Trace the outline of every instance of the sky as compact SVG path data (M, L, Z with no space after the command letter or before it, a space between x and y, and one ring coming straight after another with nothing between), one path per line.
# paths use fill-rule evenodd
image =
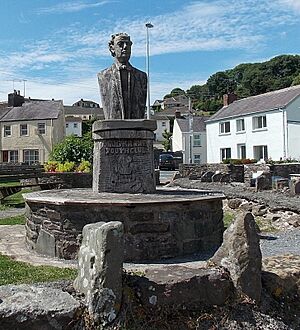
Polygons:
M261 62L282 54L300 54L300 0L184 0L20 0L0 0L0 101L7 101L7 94L18 88L23 95L25 86L25 97L48 99L62 99L67 106L82 98L100 102L97 73L111 65L113 61L107 45L112 33L125 32L130 35L133 42L131 64L141 70L146 72L146 30L145 23L150 22L155 26L149 30L150 50L150 76L151 102L162 97L174 88L180 87L185 90L194 85L204 84L209 77L216 72L232 68L241 63Z

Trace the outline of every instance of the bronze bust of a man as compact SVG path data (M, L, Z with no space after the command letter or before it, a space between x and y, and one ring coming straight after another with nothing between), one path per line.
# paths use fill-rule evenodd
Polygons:
M147 93L147 74L135 68L129 63L132 43L130 39L130 36L124 33L113 34L109 44L109 49L115 60L112 66L98 73L98 79L103 109L105 119L142 119L144 118Z

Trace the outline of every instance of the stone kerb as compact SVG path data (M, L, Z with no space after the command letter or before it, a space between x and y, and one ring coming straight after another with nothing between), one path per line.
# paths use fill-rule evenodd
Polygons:
M140 193L154 193L156 185L153 148L154 132L156 128L156 122L151 120L105 120L95 122L93 126L94 152L93 183L93 192Z
M83 240L79 252L78 260L79 266L78 271L78 275L74 282L75 289L84 294L87 302L89 312L95 322L98 322L101 318L101 323L106 324L112 322L115 318L121 305L122 293L122 279L123 257L124 244L123 241L123 226L121 222L113 221L108 223L100 222L86 225L83 229Z

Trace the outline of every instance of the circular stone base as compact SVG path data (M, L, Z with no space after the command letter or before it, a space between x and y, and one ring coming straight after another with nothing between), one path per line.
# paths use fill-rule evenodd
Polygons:
M80 245L82 229L86 224L98 222L121 221L124 225L124 232L125 248L124 255L125 261L143 261L182 256L194 253L203 252L219 247L222 241L223 227L223 220L222 201L224 194L209 191L176 189L172 188L159 188L155 194L142 194L94 193L89 189L58 190L42 191L31 193L24 195L26 203L26 239L28 246L35 250L39 253L66 259L73 259L77 257L77 253Z

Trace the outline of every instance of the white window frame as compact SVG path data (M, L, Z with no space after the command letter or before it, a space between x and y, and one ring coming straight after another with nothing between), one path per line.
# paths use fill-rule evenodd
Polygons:
M230 134L231 130L230 125L230 121L223 121L225 122L220 122L219 125L219 134L222 135L226 134Z
M196 147L201 147L201 134L193 134L193 146Z
M255 145L257 146L253 146L253 154L254 158L258 160L258 161L262 159L267 160L268 158L268 146L266 145ZM257 152L256 151L258 148L262 150L259 151L260 154L262 154L262 157L255 157L257 156Z
M6 137L10 137L12 135L11 132L11 125L4 125L3 130L3 136Z
M28 136L28 125L26 124L20 124L20 136Z
M194 154L193 157L194 157L193 162L195 164L201 164L201 155L199 154Z
M230 159L231 157L231 148L220 148L220 158L222 162L225 159ZM228 154L229 152L229 156Z
M253 131L266 130L267 128L267 122L266 115L261 115L263 116L256 116L252 118L252 125Z
M30 165L32 164L39 163L40 159L39 158L39 150L37 149L24 149L23 152L23 162Z
M19 155L18 150L9 150L8 153L8 161L11 163L18 163L19 161Z
M239 159L245 159L247 157L246 146L245 144L237 144L237 154ZM243 158L243 153L242 148L244 148L244 156Z
M236 132L238 133L245 132L245 122L244 118L239 118L241 119L237 119L236 122Z
M37 128L38 134L43 135L47 134L46 133L46 124L44 122L40 122L39 124L38 122Z

